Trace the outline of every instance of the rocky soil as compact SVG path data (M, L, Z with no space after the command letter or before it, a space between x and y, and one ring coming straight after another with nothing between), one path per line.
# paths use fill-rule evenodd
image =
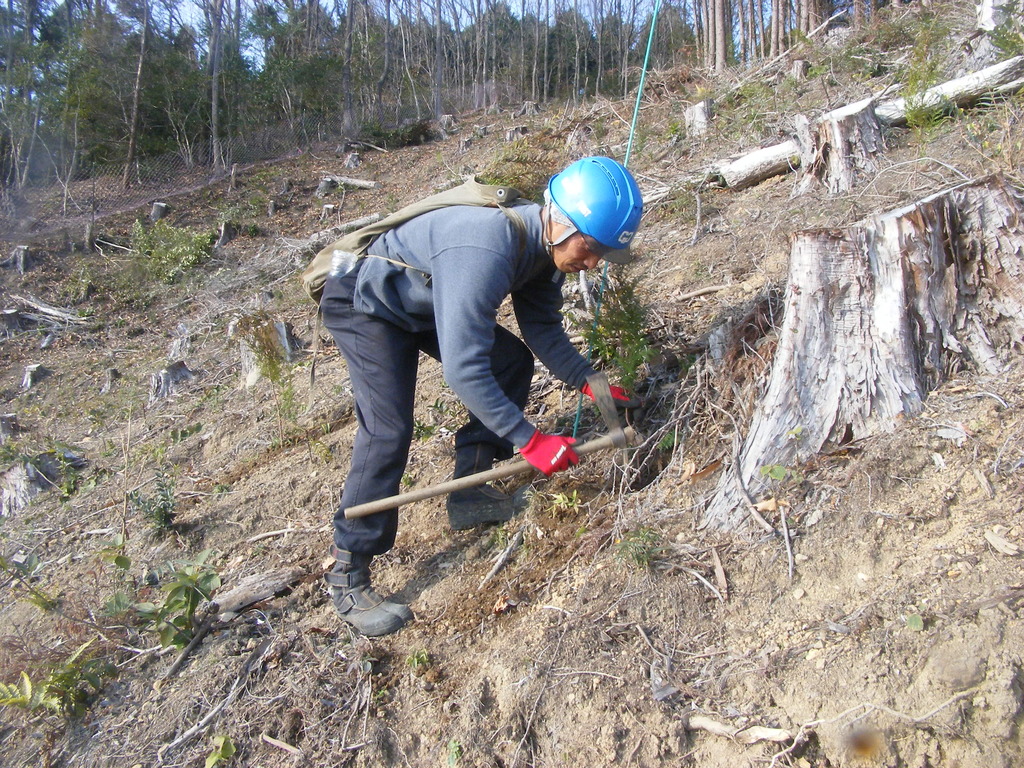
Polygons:
M640 369L637 388L649 405L635 425L646 441L627 455L595 454L575 470L533 483L527 510L504 526L458 533L447 528L442 498L404 507L397 547L374 565L379 587L411 602L417 621L390 638L357 637L336 619L322 586L329 532L355 428L345 366L329 343L320 352L312 393L309 381L315 325L296 277L311 255L300 242L333 223L395 208L464 173L514 169L524 178L543 177L583 153L624 154L631 104L599 102L525 119L506 114L461 116L456 134L420 146L362 153L362 167L345 171L333 146L239 175L237 190L218 187L172 199L171 224L212 230L226 217L241 223L239 237L171 285L155 280L126 248L134 215L103 220L98 252L82 253L53 240L33 243L33 269L0 271L3 308L27 296L74 312L83 323L41 322L0 339L0 411L16 414L19 431L4 439L1 468L24 466L24 458L67 451L87 462L77 471L58 459L53 487L0 521L0 681L19 686L22 671L37 685L58 669L66 688L87 692L74 713L0 706L0 763L6 766L198 766L229 743L219 765L488 766L630 765L949 766L988 768L1021 763L1023 588L1019 553L1024 537L1024 367L1016 357L998 377L956 370L927 400L925 413L892 425L892 431L826 452L772 484L764 513L778 533L708 528L701 513L757 402L781 319L769 313L786 281L790 233L809 227L836 227L995 171L1021 185L1021 100L990 104L919 131L890 131L882 171L847 196L793 195L798 178L790 173L744 191L695 188L690 181L715 158L778 139L798 111L813 115L882 90L913 55L916 32L943 21L951 52L969 27L954 5L899 8L844 46L810 45L812 76L799 83L768 69L722 98L714 135L703 143L686 139L680 113L702 88L729 88L691 73L659 73L644 101L631 165L650 201L635 266L610 275L610 290L635 280L654 354ZM173 581L208 568L219 576L219 598L249 575L298 568L292 587L210 627L173 677L166 676L180 649L165 650L136 605L163 602ZM424 359L408 484L422 488L448 479L461 408L433 362ZM295 340L294 358L255 382L246 381L241 343L253 317L287 323ZM544 429L572 429L578 397L538 370L529 414ZM314 191L325 172L373 179L381 186L332 195L341 212L326 222ZM745 354L721 358L708 353L708 336L728 320L744 319ZM179 359L195 374L168 398L151 398L151 376ZM592 321L575 283L566 300L570 333L582 337ZM584 408L580 438L603 432L598 415ZM50 374L23 390L24 366L37 363ZM506 128L528 125L525 141L507 145ZM508 564L487 579L506 550Z

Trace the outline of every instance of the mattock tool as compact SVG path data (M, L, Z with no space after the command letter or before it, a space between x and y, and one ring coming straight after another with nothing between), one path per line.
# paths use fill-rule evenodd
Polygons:
M442 495L523 474L537 471L529 462L523 460L428 487L346 508L344 514L347 519L357 518ZM596 401L610 434L572 447L576 454L581 457L610 448L623 449L638 443L638 435L632 427L623 428L618 416L607 378L604 374L599 373L587 378Z
M612 440L614 446L621 449L628 447L628 440L619 417L608 379L604 373L598 372L586 377L593 397L608 431L608 435Z

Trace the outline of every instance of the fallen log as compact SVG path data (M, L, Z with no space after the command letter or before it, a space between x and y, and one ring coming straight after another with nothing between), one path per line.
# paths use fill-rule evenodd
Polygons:
M764 147L712 168L707 175L712 181L728 188L740 189L754 185L774 176L790 172L800 165L800 148L796 140L792 139L768 147Z
M55 307L39 300L33 298L11 294L10 298L34 309L41 314L51 319L58 320L64 323L81 324L88 322L87 318L83 318L70 310Z
M875 110L879 120L885 125L901 125L907 122L908 103L914 108L941 108L951 105L962 107L970 106L985 96L996 95L1009 95L1024 87L1024 56L1016 56L999 63L964 76L943 83L926 90L918 96L900 97L879 103Z
M331 180L337 186L341 186L353 188L373 190L380 186L378 182L333 175L326 175L325 178Z
M381 220L384 216L379 213L374 213L316 233L308 238L282 238L282 242L286 248L296 251L301 255L317 252L329 244L339 239L342 235Z
M998 175L946 190L903 208L868 218L843 230L810 230L794 235L783 320L766 387L731 466L723 474L704 512L704 522L713 527L731 529L740 526L768 482L761 468L798 466L821 451L893 429L898 419L918 415L926 396L954 372L968 367L997 375L1024 343L1024 195Z

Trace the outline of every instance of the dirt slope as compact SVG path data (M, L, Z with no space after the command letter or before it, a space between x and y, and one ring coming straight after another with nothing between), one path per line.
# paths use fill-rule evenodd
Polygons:
M690 143L679 129L682 109L701 87L726 89L681 73L654 79L632 165L650 198L637 265L613 281L636 278L656 356L641 371L640 389L650 405L636 427L652 438L630 463L605 454L535 487L528 511L501 528L452 533L439 498L405 508L396 548L374 566L379 587L410 600L418 619L395 636L372 641L352 635L336 618L321 586L329 529L355 429L345 367L331 346L321 353L312 408L306 412L313 326L295 277L307 257L294 243L327 226L313 193L323 172L379 180L380 189L335 195L343 221L397 206L462 173L525 164L539 174L585 152L623 152L629 104L600 103L524 121L508 115L466 115L455 137L386 153L367 151L357 171L341 171L341 157L327 150L241 176L238 190L214 189L175 200L172 224L211 228L224 216L252 225L208 263L171 287L143 280L124 250L132 217L107 222L100 254L69 253L57 243L38 243L33 271L0 273L0 297L31 296L78 311L89 322L58 330L43 350L44 332L20 332L0 341L2 412L16 412L22 430L3 446L5 463L65 445L88 461L86 467L0 524L6 571L0 595L2 682L41 681L55 667L100 671L100 659L117 668L76 717L0 707L0 763L6 766L197 766L228 736L235 765L553 766L574 765L1012 766L1021 763L1023 585L1019 568L1024 490L1024 386L1020 361L994 379L962 371L930 395L924 415L795 469L772 490L785 503L792 545L752 528L722 533L701 528L702 505L756 401L778 323L747 324L749 352L724 364L705 355L709 333L729 318L757 317L785 281L790 233L803 227L837 227L982 173L1001 171L1020 182L1020 102L993 105L921 132L891 132L882 173L844 198L792 197L796 176L780 177L743 192L702 189L699 204L686 179L730 150L771 142L799 110L814 114L880 90L896 76L897 65L863 70L857 56L888 64L912 57L918 30L943 19L951 48L963 30L951 4L933 12L900 9L844 48L808 48L815 76L800 83L766 74L723 101L714 138ZM174 678L159 683L174 659L128 607L109 611L112 596L159 604L169 581L206 551L226 590L246 576L295 565L306 575L291 590L213 628ZM424 360L409 482L418 488L448 479L460 407L432 362ZM238 336L228 336L232 321L255 312L289 323L302 347L279 379L244 387ZM539 371L529 414L547 429L571 426L578 399ZM197 375L171 398L149 401L150 375L180 356ZM144 512L158 505L161 484L173 494L173 524L160 528ZM732 730L755 726L788 731L788 741L749 740L777 732L709 733L708 719ZM52 371L39 385L22 392L22 368L34 362ZM522 533L508 565L481 587L497 556ZM501 133L527 123L532 139L509 148ZM588 324L577 292L569 296L571 314ZM89 664L66 661L87 640ZM109 367L121 372L110 391L100 393ZM582 437L595 431L596 415L585 411ZM263 214L271 197L283 206L272 219Z

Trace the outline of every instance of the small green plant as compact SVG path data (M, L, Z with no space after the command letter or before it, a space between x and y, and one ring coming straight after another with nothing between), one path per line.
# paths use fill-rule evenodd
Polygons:
M203 426L200 422L196 424L184 427L180 429L170 429L170 436L173 443L178 443L198 433L202 430Z
M105 679L116 676L116 668L107 660L95 657L87 651L94 641L90 640L81 646L59 665L53 669L39 683L34 683L26 672L22 671L18 684L0 684L0 706L17 707L31 712L46 711L69 717L78 717L85 713L96 694L102 690Z
M788 480L798 483L802 482L804 478L803 474L799 470L780 464L772 464L760 467L760 473L762 477L778 483Z
M568 493L559 492L554 494L551 498L551 510L557 514L575 514L579 512L582 501L578 491L575 489Z
M413 426L413 433L415 439L423 441L429 440L434 434L438 426L430 424L427 424L418 419L416 419Z
M647 310L638 297L638 278L622 279L616 287L605 291L599 316L590 328L583 333L592 351L600 361L618 370L620 383L627 389L633 389L641 377L643 367L654 354L645 334Z
M1024 54L1024 18L1020 12L1021 6L1018 0L1011 0L1002 6L1002 11L1004 15L1004 19L990 34L992 42L1000 51L1008 56L1015 56Z
M213 747L211 751L208 755L205 762L205 768L214 768L226 764L235 754L237 750L229 736L222 734L213 737Z
M906 93L905 100L907 125L912 131L919 144L923 144L934 130L952 112L952 103L927 95L927 91L941 80L943 56L939 55L939 46L945 41L948 31L944 24L934 21L923 26L915 41L906 75Z
M136 612L143 621L152 625L157 632L162 646L184 647L194 637L196 610L201 603L210 599L221 583L219 575L215 569L206 562L212 555L212 550L206 550L198 555L195 561L181 564L171 575L169 581L160 588L166 593L163 603L158 606L152 603L140 603L136 605Z
M462 745L458 740L450 739L447 745L447 762L450 767L456 766L462 758L464 754Z
M654 561L665 551L661 536L656 530L646 527L640 527L625 534L616 544L616 552L618 559L631 567L639 569L649 569Z
M128 507L134 512L141 515L159 532L166 532L172 529L174 523L176 502L174 494L174 479L158 470L155 480L155 494L151 497L143 495L140 491L131 491L128 495Z
M432 662L430 655L426 649L418 649L406 658L406 664L411 668L413 672L418 674L430 667Z
M39 565L38 558L33 555L27 555L22 558L13 555L10 559L0 555L0 572L4 573L16 581L27 593L24 599L46 613L57 608L59 601L47 593L34 583L32 577Z
M149 229L138 220L133 226L131 236L131 248L135 255L140 258L154 277L166 283L173 283L185 272L203 263L210 257L214 237L209 232L195 232L186 228L177 228L162 220L158 220Z

